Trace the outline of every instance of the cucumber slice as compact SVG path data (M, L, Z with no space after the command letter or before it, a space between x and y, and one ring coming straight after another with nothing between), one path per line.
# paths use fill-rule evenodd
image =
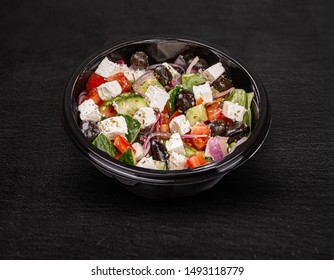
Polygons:
M208 120L208 119L205 106L202 104L201 104L187 110L186 113L186 117L191 125L192 126L196 124L197 122L202 121L204 122Z
M166 170L166 162L162 161L158 161L154 160L154 162L155 166L159 169L157 170Z
M123 153L120 157L119 160L124 163L132 165L135 165L136 163L135 157L133 152L131 148L130 148L124 152Z
M185 149L185 156L188 157L192 155L197 153L198 152L195 148L188 146L186 146Z
M131 96L117 100L113 103L114 107L118 114L128 115L132 117L141 107L148 107L148 105L143 97L139 95L133 95L135 96Z
M151 77L153 78L150 78L143 83L143 84L139 86L137 91L140 93L145 94L145 93L150 85L155 85L159 87L164 89L163 87L155 77Z
M135 140L139 132L141 127L141 123L137 120L127 115L118 114L119 116L123 116L124 117L127 124L128 132L128 133L126 136L127 140L131 143Z

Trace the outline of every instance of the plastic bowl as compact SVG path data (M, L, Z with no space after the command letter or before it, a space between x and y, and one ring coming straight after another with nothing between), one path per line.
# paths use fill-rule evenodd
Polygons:
M140 196L156 199L164 199L189 196L202 192L212 187L218 182L229 172L244 163L260 148L268 133L271 122L271 109L267 94L259 78L250 67L222 48L206 42L185 38L163 37L142 37L123 40L108 44L83 61L81 65L74 71L66 86L62 102L62 121L66 132L85 157L99 170L104 174L112 178L128 190ZM104 57L109 56L112 60L124 59L128 64L132 54L140 50L148 53L150 64L157 63L174 58L183 52L191 52L207 60L209 65L221 61L232 79L234 86L254 92L254 101L251 108L253 117L252 133L247 141L236 148L234 152L219 161L198 168L176 171L166 171L145 169L124 164L110 157L103 152L99 150L88 141L81 132L78 122L79 118L77 110L76 98L80 92L85 89L85 85L89 77Z

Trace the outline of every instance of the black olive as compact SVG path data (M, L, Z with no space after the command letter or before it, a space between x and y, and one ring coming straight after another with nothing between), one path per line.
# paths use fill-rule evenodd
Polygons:
M227 131L227 124L222 120L218 120L214 121L208 125L211 130L211 135L212 137L217 136L225 136L225 135Z
M237 122L231 129L227 131L226 136L229 136L227 143L230 144L237 141L246 136L249 134L250 130L249 126L245 126L243 123L239 122Z
M85 137L91 141L99 134L99 130L97 126L94 122L86 121L85 121L81 123L81 130Z
M194 107L196 104L195 98L193 93L187 90L182 90L178 92L175 97L175 105L176 109L182 113L183 113L189 109L190 108Z
M199 58L198 62L193 66L196 67L198 69L202 69L204 70L208 68L208 64L207 61L202 58ZM187 63L188 67L189 65L193 60L195 58L190 58L192 59L188 59Z
M158 65L154 70L154 74L155 76L158 80L161 85L165 86L169 85L169 83L172 79L172 75L169 70L165 66L161 65Z
M213 82L212 85L217 91L222 92L227 90L233 87L233 85L231 81L227 79L222 76L221 76L217 78L216 81Z
M159 161L164 161L168 160L169 156L169 155L166 148L163 143L156 139L151 139L151 144L150 151L153 159Z
M146 68L149 64L148 57L144 52L140 51L137 52L131 56L130 63L132 68L136 70L142 70Z

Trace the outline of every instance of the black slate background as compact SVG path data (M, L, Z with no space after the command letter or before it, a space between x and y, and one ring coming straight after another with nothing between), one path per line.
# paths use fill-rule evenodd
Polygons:
M334 21L331 1L157 1L4 1L0 11L0 110L0 258L5 259L334 259L334 228L333 224L334 194L333 103L334 89L333 51ZM252 65L261 78L269 94L273 109L272 127L266 142L254 157L240 168L230 173L213 189L192 198L174 201L153 201L137 197L123 189L112 180L101 174L86 161L64 133L60 120L59 102L67 79L83 59L99 48L108 40L116 37L152 34L187 35L221 45Z

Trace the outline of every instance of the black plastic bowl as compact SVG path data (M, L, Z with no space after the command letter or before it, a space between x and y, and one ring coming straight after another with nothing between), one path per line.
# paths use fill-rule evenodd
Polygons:
M193 195L208 189L215 185L222 177L248 160L260 148L268 133L271 122L271 109L266 92L259 78L250 67L222 48L205 42L184 38L162 37L141 37L108 44L86 59L74 72L70 78L66 87L62 103L62 122L67 133L85 157L99 170L106 175L113 178L121 185L130 191L141 196L156 199L165 199ZM76 98L80 92L84 90L89 77L104 57L108 56L113 60L123 59L128 65L131 55L137 51L143 51L147 53L151 64L171 60L181 53L192 52L196 55L207 60L209 65L221 61L236 87L245 89L247 92L254 91L254 101L252 105L253 125L252 134L246 142L236 148L233 153L216 162L194 169L174 171L168 171L153 170L130 166L112 158L92 145L82 134L78 124L78 116Z

